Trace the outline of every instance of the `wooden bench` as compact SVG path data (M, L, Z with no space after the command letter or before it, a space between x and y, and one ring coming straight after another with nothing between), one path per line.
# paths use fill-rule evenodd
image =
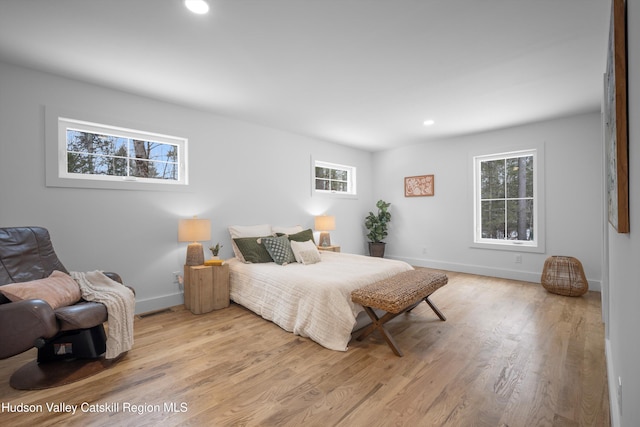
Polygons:
M363 329L356 338L359 342L376 330L380 333L392 350L398 356L403 356L393 338L385 328L384 324L403 313L409 312L424 300L442 321L446 320L445 316L433 303L429 298L432 293L448 283L448 278L445 274L424 269L406 271L355 290L351 293L352 301L363 306L366 312L372 320L372 324ZM373 309L379 309L386 312L382 317L378 316Z

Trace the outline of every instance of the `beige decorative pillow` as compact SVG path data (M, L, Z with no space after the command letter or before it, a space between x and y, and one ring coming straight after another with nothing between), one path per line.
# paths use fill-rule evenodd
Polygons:
M59 271L55 271L47 278L26 282L16 283L0 286L0 292L13 302L32 299L41 299L45 301L54 309L65 306L72 305L81 299L81 292L77 283L68 275Z
M321 260L319 252L316 250L304 250L300 252L300 257L304 265L314 264L320 262Z
M291 248L294 254L295 259L298 263L309 264L315 263L320 261L320 255L315 243L311 240L300 242L292 240L291 243Z

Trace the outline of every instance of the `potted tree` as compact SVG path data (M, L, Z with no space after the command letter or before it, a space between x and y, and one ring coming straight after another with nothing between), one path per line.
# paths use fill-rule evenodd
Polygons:
M379 199L376 205L378 209L378 213L369 212L369 214L365 219L365 226L368 231L367 236L369 240L369 251L371 256L380 257L384 257L385 245L384 238L388 235L387 230L387 226L391 219L391 215L388 211L388 209L391 204Z

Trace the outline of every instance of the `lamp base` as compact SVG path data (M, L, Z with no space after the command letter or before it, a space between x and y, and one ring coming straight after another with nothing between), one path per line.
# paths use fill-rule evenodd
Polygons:
M191 266L204 265L204 256L202 243L194 242L188 245L187 249L187 253L185 265Z
M330 235L330 233L328 232L322 232L320 233L319 242L319 246L325 247L326 246L331 246Z

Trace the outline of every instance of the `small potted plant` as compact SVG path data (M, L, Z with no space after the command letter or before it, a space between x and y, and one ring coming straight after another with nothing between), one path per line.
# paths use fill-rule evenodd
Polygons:
M379 199L376 205L378 209L378 213L369 212L369 214L365 219L365 226L368 231L367 236L369 240L369 251L371 256L384 257L385 243L383 240L388 234L387 230L388 224L391 219L391 215L388 211L388 209L391 204Z
M209 248L212 254L213 258L214 259L218 259L218 255L220 250L223 246L218 243L214 246L210 246Z

